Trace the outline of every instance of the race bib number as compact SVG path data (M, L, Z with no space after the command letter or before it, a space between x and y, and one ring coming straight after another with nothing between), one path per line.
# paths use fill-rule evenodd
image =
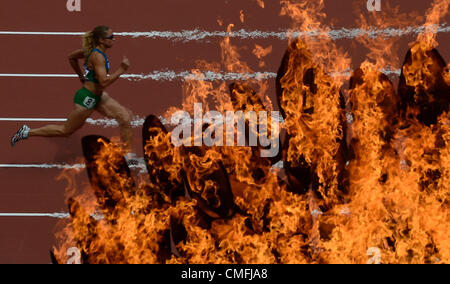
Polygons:
M83 100L83 104L89 109L92 109L95 105L96 102L95 99L94 99L90 97L86 97L84 101Z

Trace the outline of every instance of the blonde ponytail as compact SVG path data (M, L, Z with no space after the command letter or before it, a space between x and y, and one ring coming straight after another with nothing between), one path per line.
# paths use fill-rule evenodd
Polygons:
M92 51L99 43L100 38L104 37L109 29L111 29L107 26L96 26L93 31L86 32L83 36L82 39L82 43L84 54L87 58Z
M94 41L93 33L90 31L85 33L82 39L82 43L85 57L87 57L96 46L95 39Z

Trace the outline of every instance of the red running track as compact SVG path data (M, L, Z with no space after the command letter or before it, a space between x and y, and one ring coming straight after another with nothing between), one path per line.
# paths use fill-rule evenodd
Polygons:
M265 1L265 10L258 6L256 0L234 1L217 0L179 1L174 0L160 1L137 0L131 1L82 0L82 11L70 13L66 9L65 1L57 0L30 1L26 0L3 1L0 13L0 30L22 32L79 32L86 31L100 24L107 24L117 32L179 31L197 29L207 31L225 31L228 23L236 24L234 30L280 31L290 27L290 19L279 16L280 8L278 1ZM42 168L42 164L78 164L81 160L81 136L95 134L111 137L118 135L118 128L105 128L88 124L70 138L34 139L21 143L15 148L10 147L9 138L24 122L0 120L0 231L0 263L50 263L48 251L55 243L55 234L59 219L50 217L7 217L5 213L45 213L66 212L66 194L67 180L58 178L64 172L56 168ZM117 37L116 46L109 52L113 71L117 68L123 55L127 55L132 63L130 73L139 74L162 70L186 71L196 67L196 60L201 59L211 62L221 62L221 56L219 43L222 38L210 38L205 40L184 42L160 38L154 39L145 38ZM65 118L72 108L73 95L80 85L76 78L46 78L0 77L1 93L0 118ZM80 47L80 37L68 35L10 35L0 34L0 74L72 74L67 58L68 53ZM143 80L136 82L121 79L108 89L109 94L142 118L149 114L161 115L169 106L180 106L182 97L180 80L168 81ZM277 71L288 42L273 38L260 39L232 39L233 45L239 46L242 57L254 71ZM335 27L357 28L358 14L353 13L353 0L338 1L327 0L325 11L331 19L335 19ZM337 45L345 48L351 54L354 66L358 66L365 58L367 50L353 39L337 40ZM256 44L266 47L272 45L274 51L265 58L266 67L258 68L258 59L251 53ZM408 6L401 7L400 12L416 12L423 15L429 4L425 1L408 1ZM450 56L450 32L438 34L439 50L447 60ZM396 38L399 45L398 56L402 59L415 35ZM76 173L76 188L83 188L88 185L87 175L83 169ZM136 128L134 147L138 156L142 156L140 145L140 128ZM270 79L268 94L275 106L274 80ZM29 127L43 126L44 122L29 122ZM245 23L240 22L240 10L245 13ZM220 27L217 22L219 18L226 26ZM365 1L361 0L361 7L365 8ZM441 22L450 22L449 16ZM37 168L27 168L31 165L41 166ZM102 118L96 114L93 118Z

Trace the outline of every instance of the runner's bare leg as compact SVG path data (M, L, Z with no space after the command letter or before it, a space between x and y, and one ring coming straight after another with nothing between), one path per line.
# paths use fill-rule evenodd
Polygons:
M75 104L72 111L69 115L65 124L61 125L47 125L43 127L35 129L31 129L28 134L28 137L34 136L47 137L67 137L74 133L77 130L83 126L87 118L91 116L93 110L88 109L79 105Z

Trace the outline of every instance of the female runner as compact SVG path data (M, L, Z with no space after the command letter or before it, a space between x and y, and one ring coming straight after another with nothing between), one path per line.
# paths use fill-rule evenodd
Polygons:
M18 141L34 136L45 137L68 137L84 125L86 119L90 117L94 110L111 119L117 120L120 127L121 139L126 153L128 156L131 145L132 134L131 121L132 116L131 112L122 106L105 92L105 89L116 81L121 75L127 71L130 65L129 60L125 57L117 71L110 75L108 74L110 67L106 51L114 46L114 37L113 32L108 26L98 26L92 31L86 33L83 37L83 48L72 52L68 57L72 67L78 75L84 86L76 92L74 99L74 108L63 125L47 125L43 127L35 129L31 129L24 124L11 139L11 145L15 146ZM84 66L85 74L83 74L78 61L85 58L85 62Z

